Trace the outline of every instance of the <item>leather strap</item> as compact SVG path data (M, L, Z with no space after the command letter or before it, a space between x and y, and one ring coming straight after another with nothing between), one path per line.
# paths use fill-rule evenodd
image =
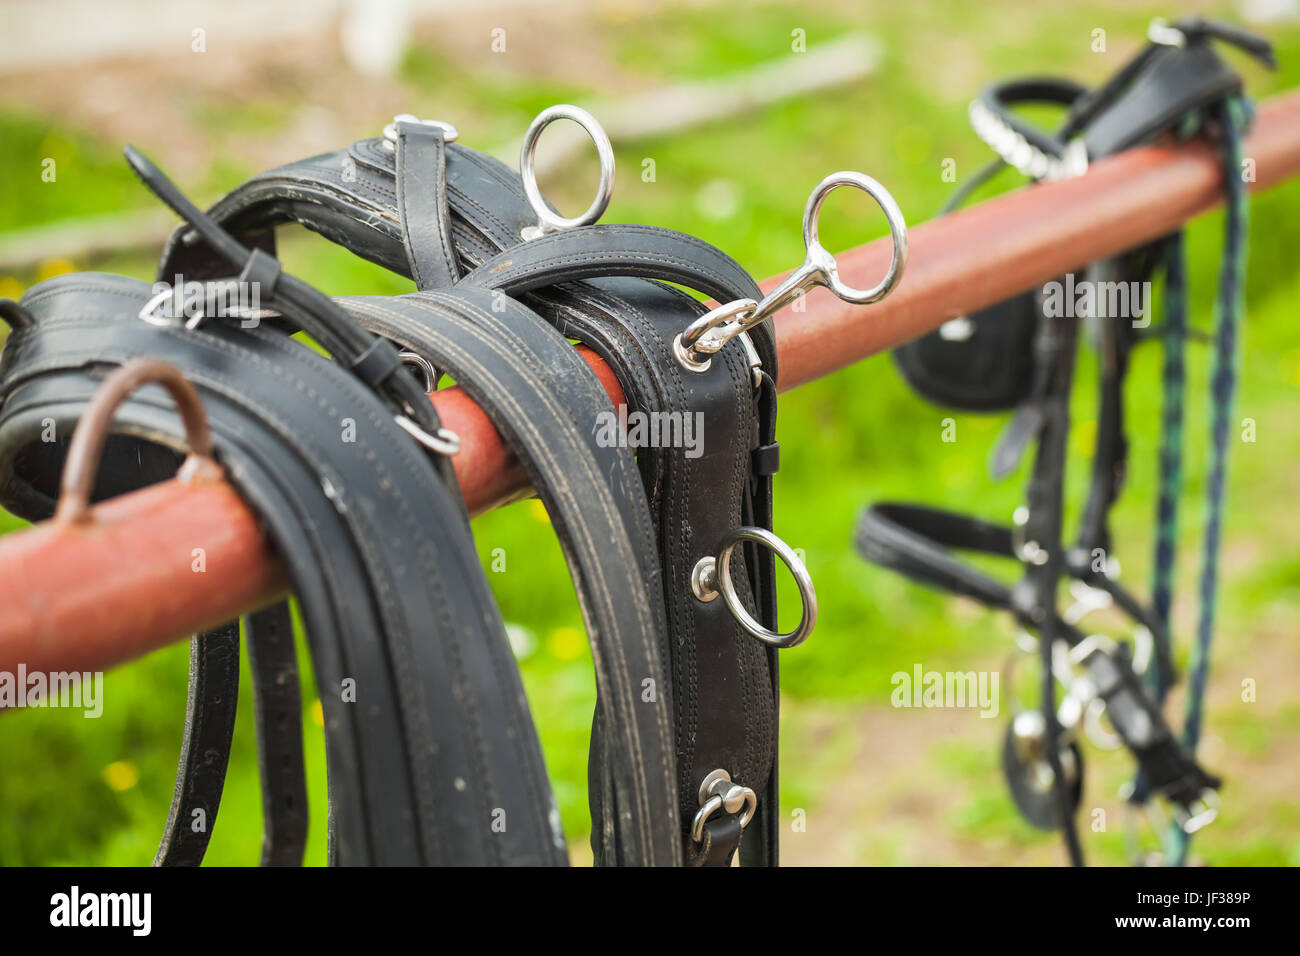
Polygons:
M403 243L411 276L420 290L439 288L449 285L459 277L460 272L452 245L446 183L446 146L442 129L425 124L398 122L397 126L396 155L396 201L400 216Z
M703 840L689 849L687 862L689 866L714 868L730 866L741 841L742 829L738 818L734 816L725 816L707 821L703 828Z
M752 370L738 342L723 348L706 374L684 372L671 354L671 341L703 307L679 291L626 278L593 279L584 286L541 286L541 282L565 283L587 253L571 253L584 245L576 229L569 239L560 234L539 250L508 250L466 276L461 283L514 294L532 289L531 303L562 331L592 346L613 367L632 405L647 412L692 416L706 440L702 455L692 459L681 448L643 448L637 458L650 493L664 571L672 640L664 652L673 663L682 840L688 855L694 851L688 833L703 778L714 769L726 769L736 782L766 796L776 748L776 688L768 650L743 632L719 601L704 605L693 597L689 576L699 558L714 552L723 535L749 515L770 515L770 481L751 481L751 456L759 442L760 406L771 401L771 392L754 389ZM719 284L733 282L722 268L688 269L675 248L676 238L635 227L624 242L621 227L603 227L607 235L617 235L603 261L609 274L642 274L650 250L658 267L672 269L672 278L729 301L748 291ZM733 575L743 599L759 619L775 621L772 555L747 548ZM766 845L753 858L774 863L773 829L754 830ZM597 859L607 852L600 830L592 831ZM754 605L754 592L764 595L764 606Z
M247 616L244 621L253 680L255 713L264 823L264 831L261 866L301 866L308 831L308 802L301 729L302 705L291 614L285 601Z
M548 511L567 558L589 634L596 668L599 712L612 746L599 766L608 776L616 814L593 805L593 825L609 824L621 862L632 865L680 864L675 804L676 781L671 683L658 646L664 630L663 597L648 505L631 449L603 444L596 424L602 414L612 415L607 397L590 369L561 335L523 306L477 289L461 289L393 298L365 297L340 301L364 326L413 350L453 376L486 411L524 465Z
M584 228L552 233L500 253L464 276L461 285L501 290L515 296L575 280L620 276L650 278L683 284L723 302L761 295L751 277L723 252L687 234L651 226L628 224L597 224Z
M153 866L199 866L206 851L216 819L225 777L236 715L239 665L239 625L235 622L191 639L187 713L174 792L160 845L153 862Z

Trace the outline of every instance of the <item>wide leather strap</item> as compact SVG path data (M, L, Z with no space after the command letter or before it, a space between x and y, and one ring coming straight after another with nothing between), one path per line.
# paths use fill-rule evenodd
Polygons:
M379 137L356 142L349 148L289 164L256 175L218 200L206 212L246 243L274 252L273 227L294 222L398 274L412 274L399 210L396 159L392 144ZM524 198L518 175L488 155L453 142L444 146L444 170L451 245L462 268L474 266L500 249L521 242L520 232L537 219ZM158 277L170 282L176 274L201 278L222 273L222 265L186 226L179 227L168 240L160 259Z
M553 233L504 251L463 276L461 285L501 290L512 296L577 280L618 276L648 278L683 284L725 303L741 298L762 298L754 280L729 257L712 246L686 234L653 226L630 224L599 224Z
M244 625L253 680L255 717L264 824L261 866L297 866L302 864L308 829L308 807L301 724L302 704L292 618L287 601L245 616Z
M596 669L599 713L611 737L608 760L601 763L619 811L593 803L593 828L608 827L618 846L619 861L631 865L669 865L681 863L677 829L672 687L659 644L666 625L661 579L648 503L631 450L601 438L613 433L615 414L595 375L563 336L519 303L475 289L461 288L392 298L358 297L339 301L364 326L416 352L453 377L491 418L525 467L550 516L569 565L592 646Z
M643 448L637 457L651 497L664 573L671 638L664 651L673 665L683 844L691 859L690 824L699 808L698 790L706 774L724 768L736 782L763 794L764 822L753 831L751 862L775 863L772 794L768 789L776 750L776 690L772 654L742 630L721 602L701 603L691 592L690 575L699 558L715 553L722 536L746 520L771 519L770 475L754 475L754 453L764 446L773 460L774 389L755 388L754 373L739 341L724 347L706 373L686 372L672 354L671 341L704 307L680 291L630 278L660 270L667 277L728 301L754 292L752 280L728 267L722 255L701 256L694 240L682 245L677 234L645 227L599 226L557 234L500 254L460 280L462 285L523 296L564 333L588 344L612 365L631 404L638 411L690 417L704 442L696 455L683 448ZM738 591L758 620L776 622L772 554L747 548L732 570ZM596 272L587 261L601 242L607 250L598 260L610 278L591 278L580 286L570 280ZM598 859L607 851L597 830L592 837Z

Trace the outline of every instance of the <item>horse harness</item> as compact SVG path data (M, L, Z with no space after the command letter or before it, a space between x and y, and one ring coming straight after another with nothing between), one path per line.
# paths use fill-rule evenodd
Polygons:
M1164 327L1154 330L1093 314L1092 330L1099 355L1099 407L1089 490L1073 544L1063 543L1063 485L1079 315L1048 300L1062 289L1072 301L1073 276L952 322L894 352L896 364L912 388L934 403L972 412L1016 412L993 451L990 468L996 478L1014 472L1030 444L1037 444L1025 496L1010 528L955 513L899 503L875 503L861 516L856 539L864 557L925 584L1011 613L1019 629L1018 648L1040 660L1041 703L1014 716L1003 743L1002 765L1015 805L1031 825L1063 831L1072 862L1084 860L1073 822L1082 796L1081 729L1101 749L1127 748L1138 763L1138 777L1125 793L1128 805L1143 809L1157 795L1173 810L1164 859L1182 864L1190 836L1217 816L1219 780L1194 759L1208 664L1236 349L1246 209L1239 143L1248 120L1240 77L1214 52L1212 40L1228 42L1272 66L1268 43L1221 24L1191 18L1171 25L1153 23L1148 46L1109 82L1093 92L1069 81L1037 78L993 85L970 105L971 124L1000 157L963 187L947 207L952 208L1005 164L1037 180L1078 175L1089 161L1163 136L1205 133L1220 142L1228 211L1215 340L1208 516L1187 719L1180 739L1159 707L1176 675L1170 636L1171 587L1181 464L1186 270L1181 232L1089 269L1084 284L1142 282L1165 270ZM1164 404L1153 598L1148 604L1120 583L1108 520L1126 471L1123 388L1131 352L1142 339L1164 340ZM1081 627L1087 612L1113 606L1133 623L1134 649ZM1017 560L1023 569L1021 580L1011 586L958 560L951 551L965 550ZM1067 120L1056 134L1044 133L1015 115L1010 107L1030 100L1068 106ZM1065 579L1076 604L1059 610L1056 590ZM1067 692L1057 705L1056 682Z
M528 473L565 553L592 649L597 691L588 770L593 852L599 865L776 865L777 841L778 650L804 641L817 621L816 593L799 559L772 531L777 365L770 315L815 283L855 302L878 301L899 281L907 253L902 214L878 182L856 173L837 173L817 186L805 212L806 265L769 296L726 254L686 234L650 226L597 224L613 188L613 149L590 113L562 105L541 113L526 134L519 174L461 143L450 124L401 115L379 137L255 176L201 212L144 156L128 147L127 160L148 188L183 220L162 253L156 285L94 272L57 277L0 306L12 330L0 362L0 503L29 520L87 512L59 504L74 462L82 499L98 500L178 475L221 469L256 513L286 567L302 616L324 713L328 782L329 862L343 864L559 865L567 862L565 838L504 624L478 562L453 464L461 439L443 427L426 395L448 374L482 407ZM308 823L297 664L289 605L285 601L244 617L254 691L264 818L263 865L301 864ZM186 725L173 800L155 865L198 865L206 850L225 780L240 675L237 621L192 639ZM870 291L845 288L817 239L816 218L826 194L844 184L868 191L887 211L896 248L889 275ZM275 226L294 222L416 283L410 295L330 298L284 271L275 256ZM592 206L577 219L561 218L537 191L532 158L542 129L564 117L590 132L601 159L601 185ZM583 342L612 368L633 412L699 423L700 450L602 441L596 423L611 410L609 397L569 340ZM774 554L792 570L804 605L798 627L777 631ZM679 285L722 303L710 312ZM96 427L72 428L93 407Z

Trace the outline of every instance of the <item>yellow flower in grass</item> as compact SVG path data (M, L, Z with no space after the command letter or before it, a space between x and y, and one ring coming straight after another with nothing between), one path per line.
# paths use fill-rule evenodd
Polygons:
M60 275L76 271L76 266L68 260L60 258L52 258L42 262L37 274L38 281L45 281Z
M126 761L116 761L106 766L102 772L102 776L109 788L116 792L123 792L137 786L139 779L139 771L135 765Z

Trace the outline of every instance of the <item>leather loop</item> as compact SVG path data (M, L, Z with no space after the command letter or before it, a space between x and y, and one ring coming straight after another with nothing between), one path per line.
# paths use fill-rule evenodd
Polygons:
M239 277L239 282L257 287L261 296L270 299L276 294L276 288L282 272L282 266L278 259L259 248L253 248Z
M723 302L746 298L762 298L754 280L729 257L712 246L686 234L656 227L626 224L600 224L546 235L501 253L461 278L463 285L502 290L511 296L575 280L619 276L651 278L683 284Z
M351 366L352 371L364 382L376 390L402 365L400 354L391 344L379 338L375 338L371 343L356 359Z
M689 866L707 868L729 867L741 843L742 831L738 817L734 815L713 817L703 825L703 838L698 844L691 840L687 852Z
M396 203L400 217L402 236L412 278L420 290L444 287L454 283L460 274L452 242L446 178L446 147L443 130L435 126L417 123L398 122L397 130L395 169L396 183Z

